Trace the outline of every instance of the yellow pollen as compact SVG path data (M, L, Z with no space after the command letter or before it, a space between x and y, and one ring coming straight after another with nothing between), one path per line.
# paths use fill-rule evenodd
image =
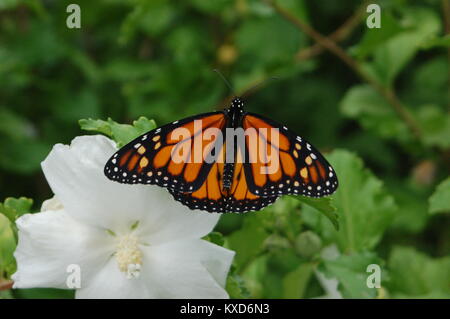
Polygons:
M120 271L126 273L128 279L134 278L139 276L139 272L142 264L142 253L139 247L139 242L137 237L131 234L125 235L119 238L118 243L116 247L116 251L115 255L118 265Z

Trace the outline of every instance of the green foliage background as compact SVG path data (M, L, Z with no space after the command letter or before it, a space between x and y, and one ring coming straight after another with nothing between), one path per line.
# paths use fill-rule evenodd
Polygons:
M263 114L285 124L320 148L334 166L340 179L339 191L329 200L284 197L263 212L224 215L216 229L207 239L235 250L237 254L226 287L232 298L307 298L331 295L323 283L323 278L337 278L339 294L347 298L450 298L450 108L449 91L450 9L449 0L394 0L376 1L382 8L381 29L367 29L365 5L362 1L336 1L278 0L275 7L270 2L257 0L106 0L100 1L0 0L0 198L5 201L0 206L0 298L71 298L73 292L48 289L10 290L8 280L15 268L13 253L16 244L14 220L23 213L39 211L42 201L52 196L39 165L55 143L69 143L74 136L90 133L81 130L78 121L82 119L114 119L106 122L84 120L80 122L82 128L110 135L121 144L153 123L142 116L163 124L186 116L227 106L228 89L212 70L221 69L239 94L272 75L279 78L255 91L246 101L247 110ZM356 67L351 68L341 57L315 46L315 41L295 21L311 26L324 35L331 35ZM81 29L68 29L66 7L74 2L81 6ZM382 289L367 288L368 264L379 264L382 270ZM118 127L115 122L132 124L136 126Z

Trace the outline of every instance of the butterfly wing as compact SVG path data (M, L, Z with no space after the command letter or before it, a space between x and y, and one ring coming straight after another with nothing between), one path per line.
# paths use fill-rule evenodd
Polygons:
M223 160L224 156L224 146L223 142L219 151L218 149L219 155L218 160L213 163L212 164L207 176L200 187L195 192L183 192L173 189L169 189L169 192L173 195L174 199L178 201L192 209L198 209L205 210L209 212L224 212L226 198L223 194L222 191L224 164Z
M200 209L212 212L243 212L261 209L273 203L282 194L301 194L314 197L327 196L336 190L338 183L334 170L320 153L310 144L285 127L271 120L252 113L246 113L241 121L243 129L252 131L247 135L243 149L238 147L234 167L231 188L223 188L225 152L226 144L214 135L206 140L202 134L210 128L216 129L225 137L226 131L227 115L221 111L199 115L180 120L148 132L123 147L110 158L105 166L105 174L108 178L123 183L154 184L168 188L174 198L192 209ZM212 162L205 161L205 154L210 154L212 149L220 155ZM187 135L173 134L180 129L186 131ZM181 161L174 161L173 153L179 155ZM272 163L279 163L275 170L269 169ZM200 145L200 151L196 153L194 145ZM277 129L277 135L270 130ZM267 160L272 156L275 160Z
M273 203L279 197L273 196L264 198L256 195L249 191L246 180L244 171L244 167L240 150L236 151L238 159L235 163L231 188L227 189L223 188L224 165L225 159L225 144L223 144L219 154L218 159L212 166L207 177L201 187L196 192L181 192L171 189L168 190L174 197L178 201L192 209L199 209L211 212L223 213L228 212L243 212L259 210Z
M319 151L308 142L287 128L271 120L252 113L245 113L241 124L248 134L246 138L246 160L244 164L245 173L249 189L252 193L264 197L287 194L299 194L312 197L321 197L330 195L338 188L338 181L335 171Z
M226 125L226 115L222 112L212 112L191 117L168 124L148 132L130 142L113 155L105 165L104 172L109 179L122 183L133 184L139 183L144 184L154 184L176 190L192 192L200 188L203 184L213 164L203 161L203 153L212 150L216 142L214 136L210 136L210 140L206 140L203 134L206 129L210 128L222 131ZM201 147L196 149L196 145Z
M226 204L226 211L237 212L257 211L277 201L278 195L272 196L261 197L250 191L245 172L245 164L243 160L242 150L238 147L235 163L231 188L227 192L228 200Z

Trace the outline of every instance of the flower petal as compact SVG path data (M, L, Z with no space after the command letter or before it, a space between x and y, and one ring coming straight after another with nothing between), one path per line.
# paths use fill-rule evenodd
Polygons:
M42 212L51 210L54 211L61 210L64 208L60 201L54 196L53 197L49 199L44 201L41 207L41 210Z
M227 274L229 270L234 254L232 251L199 239L193 239L189 240L177 241L155 246L151 245L143 248L144 256L141 278L146 281L148 286L158 298L228 298L228 294L224 289Z
M129 279L126 276L126 274L120 271L115 258L111 258L105 266L97 273L93 279L89 281L87 285L76 291L76 299L96 299L100 298L115 299L139 299L156 298L156 295L152 294L141 277Z
M220 218L220 214L197 211L192 211L173 199L169 193L164 192L171 197L164 199L162 195L159 200L155 200L151 203L152 209L151 214L146 218L145 222L140 225L136 231L139 236L147 243L152 245L156 245L173 241L177 241L181 239L198 239L210 233L214 228Z
M81 272L81 285L91 277L107 260L114 248L113 243L103 231L80 223L73 219L64 210L58 211L48 211L35 214L27 214L20 217L16 222L19 232L19 240L17 248L14 254L17 262L17 272L12 276L15 288L53 287L58 288L68 288L66 281L69 275L68 265L79 265Z
M64 206L65 210L74 217L81 219L90 224L113 230L118 233L127 233L132 225L139 221L140 233L152 234L152 242L162 242L185 237L198 238L208 234L213 228L219 219L219 215L196 211L195 213L174 200L170 194L163 188L151 185L127 185L108 180L103 173L105 163L116 150L113 142L103 135L75 137L70 146L56 145L42 164L45 175L54 193Z

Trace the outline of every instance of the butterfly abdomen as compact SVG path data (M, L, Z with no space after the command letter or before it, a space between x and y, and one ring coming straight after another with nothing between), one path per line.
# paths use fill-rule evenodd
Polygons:
M234 163L225 163L224 167L223 184L223 188L229 190L231 187L233 179L234 169Z

